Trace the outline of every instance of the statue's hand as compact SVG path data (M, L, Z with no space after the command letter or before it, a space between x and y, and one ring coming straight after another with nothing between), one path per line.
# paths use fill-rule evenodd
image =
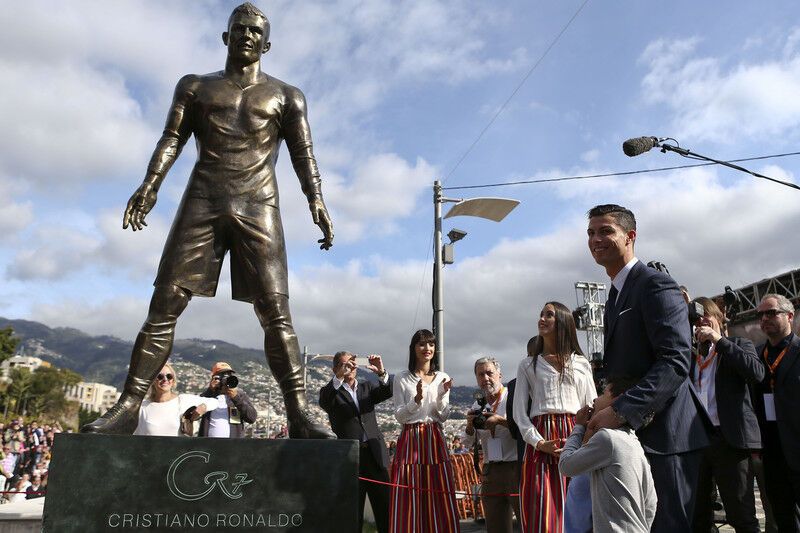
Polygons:
M332 223L326 207L321 198L316 198L309 203L309 207L311 212L314 223L319 226L323 234L323 238L318 240L321 249L328 250L332 245L333 238L334 236Z
M151 184L143 183L134 193L129 200L124 213L123 224L123 229L127 229L128 225L132 226L133 231L142 230L147 224L144 220L146 216L154 206L157 200L157 193Z

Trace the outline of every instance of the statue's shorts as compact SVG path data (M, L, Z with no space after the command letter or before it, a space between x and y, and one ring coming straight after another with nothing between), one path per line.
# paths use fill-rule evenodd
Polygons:
M262 203L251 203L245 198L216 201L205 198L184 197L174 221L163 251L154 286L175 285L189 291L192 295L215 296L224 255L230 250L230 267L233 299L250 302L263 295L273 293L288 295L288 281L285 245L282 224L278 208Z

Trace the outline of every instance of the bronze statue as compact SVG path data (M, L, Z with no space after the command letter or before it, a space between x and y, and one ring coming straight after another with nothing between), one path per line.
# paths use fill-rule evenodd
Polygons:
M332 247L333 227L321 194L319 171L314 157L304 95L300 90L261 72L260 57L270 49L268 19L254 6L247 2L233 10L222 38L228 52L224 71L203 75L186 75L178 82L162 136L157 144L142 185L134 192L124 212L123 229L141 230L146 225L145 218L155 204L160 185L191 134L195 137L198 156L162 254L147 318L136 338L124 391L116 405L81 431L131 435L137 426L140 403L154 377L171 353L177 319L193 295L214 296L224 255L229 251L233 299L252 303L265 333L265 352L268 364L284 395L290 438L336 438L328 429L312 420L307 409L300 353L289 310L286 254L275 174L275 165L282 139L286 140L292 163L307 199L314 223L322 229L321 249Z

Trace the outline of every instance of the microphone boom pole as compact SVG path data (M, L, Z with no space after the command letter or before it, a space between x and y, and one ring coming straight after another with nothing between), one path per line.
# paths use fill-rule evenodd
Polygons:
M706 161L728 167L751 175L755 177L764 179L799 190L800 186L796 184L767 176L757 173L738 165L725 161L719 160L690 151L675 144L670 144L662 141L675 139L661 139L654 137L641 137L629 139L623 143L623 150L628 156L633 157L641 154L649 150L654 147L660 148L662 153L670 151L687 158Z
M661 149L662 153L669 151L674 152L684 157L704 160L718 164L744 172L758 178L764 179L793 188L800 190L799 185L760 174L738 165L728 162L719 160L693 152L675 145L664 143L658 145Z

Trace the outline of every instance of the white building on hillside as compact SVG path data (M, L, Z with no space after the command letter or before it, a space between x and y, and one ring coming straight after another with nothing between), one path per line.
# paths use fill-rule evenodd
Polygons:
M51 366L49 362L44 361L37 357L21 355L15 355L0 363L0 373L2 376L3 380L8 380L11 369L16 368L27 368L32 372L42 366L48 367Z
M91 411L95 411L103 413L115 404L120 396L120 394L115 387L99 383L91 382L81 382L76 385L67 387L65 394L67 400L79 402L81 408Z

